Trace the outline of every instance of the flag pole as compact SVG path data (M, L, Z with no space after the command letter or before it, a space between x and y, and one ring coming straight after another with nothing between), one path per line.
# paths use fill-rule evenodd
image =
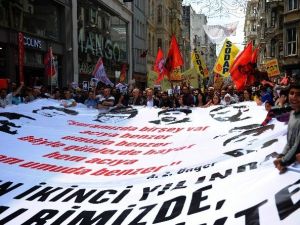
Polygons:
M51 48L50 46L50 58L51 56L50 61L50 92L51 94L49 95L52 95L52 88L53 90L52 85L52 74L53 70L52 72L53 67L52 69L53 64L52 66L53 60L52 46Z

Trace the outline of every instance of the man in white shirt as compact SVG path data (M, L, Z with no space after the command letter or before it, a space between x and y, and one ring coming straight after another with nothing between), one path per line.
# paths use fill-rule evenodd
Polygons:
M154 98L153 94L153 90L150 88L146 90L146 98L147 96L146 102L146 106L149 107L158 107L159 103L159 101L158 100Z
M103 95L99 96L97 107L99 109L108 109L113 106L114 106L115 99L114 96L111 95L111 89L107 87L103 90Z

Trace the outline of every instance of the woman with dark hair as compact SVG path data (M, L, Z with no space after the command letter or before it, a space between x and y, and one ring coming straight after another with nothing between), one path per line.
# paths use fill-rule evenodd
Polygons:
M219 95L218 94L214 94L213 98L211 98L213 99L209 101L204 107L208 107L216 105L220 105L221 100Z
M199 92L196 97L197 97L196 100L195 106L198 107L202 107L206 104L205 99L205 97L203 93L201 92Z
M252 93L251 89L245 89L243 92L243 101L253 101L252 97Z
M286 107L288 104L288 91L286 90L281 90L279 94L279 96L276 100L274 105L277 107L282 108L282 107Z

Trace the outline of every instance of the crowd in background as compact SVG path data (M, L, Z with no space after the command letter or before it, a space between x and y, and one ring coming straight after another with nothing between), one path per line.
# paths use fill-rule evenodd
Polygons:
M289 79L279 80L272 85L263 85L259 84L249 87L242 91L238 92L231 83L216 88L212 86L208 86L202 89L198 88L193 88L186 84L182 83L173 93L169 91L161 91L156 88L148 88L141 90L135 87L131 88L124 84L119 84L114 87L105 86L99 83L88 90L83 90L82 86L76 87L71 87L60 89L43 86L35 87L31 87L25 86L23 82L19 86L15 83L11 83L8 89L1 89L0 96L0 107L5 107L8 105L17 105L23 103L28 103L39 98L51 98L60 101L61 105L65 107L69 107L76 106L79 102L90 108L105 109L115 106L143 106L163 108L202 107L208 107L216 105L229 105L235 103L246 101L254 101L259 105L265 104L267 110L272 107L286 107L288 104L288 89Z

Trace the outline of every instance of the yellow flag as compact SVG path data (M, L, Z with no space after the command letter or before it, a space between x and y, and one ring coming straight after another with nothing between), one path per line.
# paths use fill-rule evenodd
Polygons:
M147 87L150 88L154 88L155 82L157 80L158 74L154 71L148 71L147 78Z
M180 81L181 79L181 75L180 66L175 68L174 68L171 73L170 76L170 80L173 81Z
M204 61L204 60L199 53L196 50L192 52L192 58L191 56L193 64L193 65L196 70L199 75L200 73L200 76L207 77L208 77L209 74L208 71L206 64Z
M168 78L166 77L168 76L165 76L161 83L161 90L164 91L168 91L166 90L171 89L171 84Z
M277 76L280 75L280 72L277 59L273 59L269 60L265 62L266 66L266 69L269 77Z
M187 70L182 73L182 78L185 83L190 85L195 88L198 88L199 86L199 82L198 80L199 76L197 70L194 68L190 68L192 69Z
M229 71L230 67L233 63L235 58L239 51L239 50L230 40L226 39L221 50L215 65L214 68L214 72L223 76L228 77L229 75Z

